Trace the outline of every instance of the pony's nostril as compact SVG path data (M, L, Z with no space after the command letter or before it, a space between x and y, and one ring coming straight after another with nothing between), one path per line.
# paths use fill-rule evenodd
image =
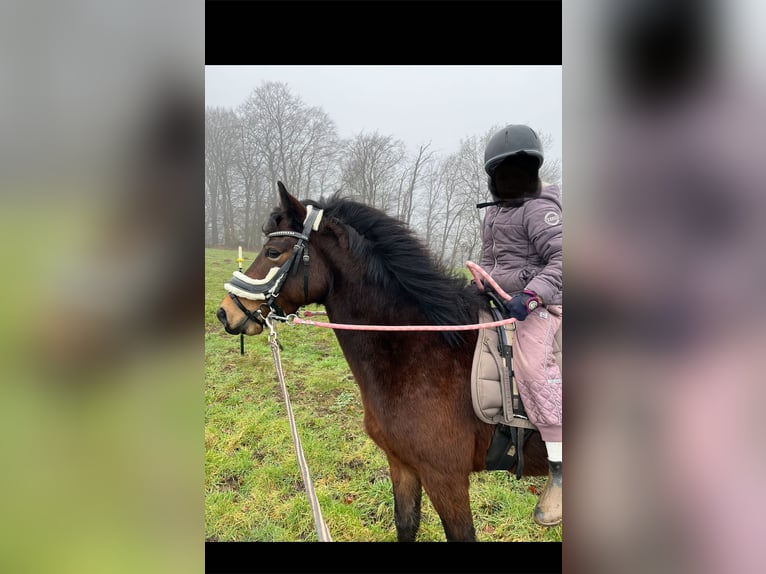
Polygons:
M227 325L227 318L225 310L221 307L220 306L216 314L216 315L220 322L225 326Z

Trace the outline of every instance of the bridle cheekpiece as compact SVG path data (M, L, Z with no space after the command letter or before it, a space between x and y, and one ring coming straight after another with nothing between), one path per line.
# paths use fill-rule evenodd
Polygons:
M304 224L303 232L287 231L278 231L271 233L266 237L293 237L297 239L290 258L279 267L272 267L263 279L253 279L238 271L234 272L232 277L224 286L230 297L242 312L246 315L247 319L262 323L255 315L263 317L260 308L254 313L249 310L240 302L239 297L251 300L264 301L270 312L283 316L284 313L275 302L284 283L289 274L297 272L301 260L303 262L304 276L304 304L308 304L308 278L310 258L308 251L308 243L311 231L317 231L323 214L323 210L315 208L309 204Z

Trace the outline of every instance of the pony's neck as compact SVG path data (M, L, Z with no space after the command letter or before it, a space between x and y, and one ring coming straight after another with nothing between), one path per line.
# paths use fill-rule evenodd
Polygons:
M409 324L415 321L422 323L424 319L422 314L413 302L392 300L390 294L384 292L382 288L361 283L352 283L344 282L336 285L327 295L325 305L330 320L338 323L392 325Z

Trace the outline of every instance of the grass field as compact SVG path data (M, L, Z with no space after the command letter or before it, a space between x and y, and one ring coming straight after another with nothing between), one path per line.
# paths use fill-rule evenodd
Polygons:
M297 460L284 402L266 335L245 338L245 355L240 355L239 338L226 334L214 315L225 293L222 285L236 268L236 252L206 248L205 337L206 372L205 477L205 534L208 541L317 541L317 535ZM303 449L325 522L334 541L392 541L396 540L391 484L384 455L364 432L360 394L331 329L278 325L284 373ZM531 520L532 511L545 477L518 479L506 472L484 472L471 475L471 497L477 536L480 541L561 541L561 527L542 529ZM437 515L424 493L422 521L418 541L444 541L444 533ZM247 267L254 254L244 253Z

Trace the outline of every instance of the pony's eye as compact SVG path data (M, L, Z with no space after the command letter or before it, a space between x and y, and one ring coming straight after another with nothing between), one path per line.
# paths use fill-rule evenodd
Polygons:
M268 248L265 252L266 257L270 259L278 259L281 254L280 252L274 249L270 248Z

